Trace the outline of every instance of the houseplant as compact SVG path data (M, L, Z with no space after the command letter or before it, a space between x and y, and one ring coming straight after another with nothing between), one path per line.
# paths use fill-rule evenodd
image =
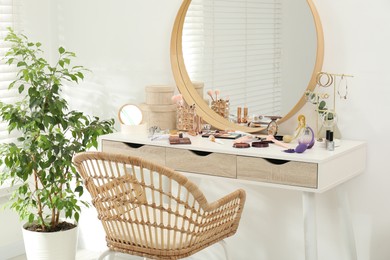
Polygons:
M82 203L87 204L79 198L84 191L80 177L72 164L72 158L75 153L80 152L92 147L97 147L97 139L99 135L112 132L114 120L100 120L96 117L90 117L81 112L68 109L67 101L60 95L64 82L70 82L77 83L84 78L85 67L79 66L71 66L71 60L76 54L67 51L62 47L58 48L59 56L54 66L50 65L42 56L41 43L31 43L24 34L17 34L10 28L5 40L12 45L5 56L5 62L18 68L16 79L9 85L9 89L17 89L22 100L14 104L0 103L0 120L7 123L9 132L19 131L20 135L16 143L0 144L0 164L3 168L0 173L0 183L9 178L16 188L7 206L16 211L23 220L27 221L26 228L36 231L51 232L74 227L69 223L61 221L62 217L78 222Z

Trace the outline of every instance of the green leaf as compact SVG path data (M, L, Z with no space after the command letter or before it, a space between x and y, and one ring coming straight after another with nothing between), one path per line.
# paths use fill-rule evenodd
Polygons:
M26 62L22 61L20 61L17 63L17 67L27 66Z
M84 77L83 73L79 72L76 73L76 74L80 79L84 79Z
M28 220L29 223L32 223L34 221L35 215L31 213L30 214Z
M23 83L22 85L20 85L18 89L20 95L24 90L24 86L25 87Z
M326 102L325 101L321 101L319 104L318 108L321 110L323 110L326 106Z
M65 53L65 49L63 47L59 47L58 52L59 50L60 55L61 54Z
M14 81L11 83L10 84L8 87L8 89L9 89L13 88L16 82L17 81Z
M53 93L57 94L59 90L59 86L56 84L55 83L52 87L52 89Z
M75 190L75 192L78 192L80 197L81 195L82 197L83 191L83 187L81 186L77 186Z
M25 81L28 82L30 78L29 75L28 71L26 70L23 71L23 76Z
M78 80L76 76L75 75L69 74L70 77L73 81L78 82Z

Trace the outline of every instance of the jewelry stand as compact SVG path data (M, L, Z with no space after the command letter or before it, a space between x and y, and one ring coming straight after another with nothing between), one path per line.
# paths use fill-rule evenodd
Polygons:
M318 72L316 79L317 87L325 89L330 88L334 91L330 93L324 92L313 92L307 91L305 94L307 101L308 101L316 105L317 117L317 139L320 140L324 137L326 130L331 130L335 133L335 137L340 138L341 134L337 126L338 117L336 111L336 92L342 100L346 100L348 93L348 86L347 77L353 77L352 75L342 74L338 74L323 72ZM329 99L331 94L333 97L333 108L329 109L325 100ZM345 82L345 86L342 90L342 84L343 80Z

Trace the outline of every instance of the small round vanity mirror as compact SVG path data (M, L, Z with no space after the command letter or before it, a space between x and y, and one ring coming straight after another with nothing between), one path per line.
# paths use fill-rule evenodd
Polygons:
M124 104L119 110L118 117L121 124L126 125L139 125L142 121L142 112L138 106L131 104Z

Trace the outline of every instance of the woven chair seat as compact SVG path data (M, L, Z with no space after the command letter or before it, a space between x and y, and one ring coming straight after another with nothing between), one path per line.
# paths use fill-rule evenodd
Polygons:
M156 259L177 259L189 256L235 233L238 227L245 200L245 192L239 189L212 203L208 203L206 198L196 185L181 174L167 168L136 157L97 152L87 152L78 154L74 158L74 162L86 186L92 197L92 203L96 209L105 231L107 244L110 250Z

